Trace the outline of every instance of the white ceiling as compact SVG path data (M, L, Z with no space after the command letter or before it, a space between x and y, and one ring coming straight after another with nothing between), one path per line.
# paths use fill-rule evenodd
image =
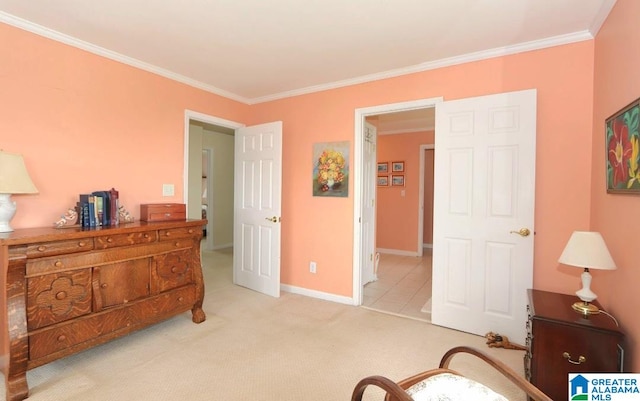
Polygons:
M109 57L248 104L440 67L459 63L593 38L614 4L616 0L192 0L188 1L172 0L0 0L0 21Z

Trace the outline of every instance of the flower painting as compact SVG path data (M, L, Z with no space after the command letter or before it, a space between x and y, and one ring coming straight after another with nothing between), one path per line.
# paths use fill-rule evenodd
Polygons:
M640 106L639 99L629 105L606 120L606 149L607 153L606 164L606 173L607 191L611 193L640 193L640 163L639 122Z
M333 142L331 143L322 143L314 144L313 151L313 196L348 197L348 179L349 157L349 142Z

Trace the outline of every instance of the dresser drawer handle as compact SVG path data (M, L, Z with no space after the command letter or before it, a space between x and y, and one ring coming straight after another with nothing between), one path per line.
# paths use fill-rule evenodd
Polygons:
M58 260L58 262L57 260L54 264L55 267L62 267L63 265L63 263L62 262Z
M176 268L178 267L174 266L171 268L171 272L173 273L176 273L178 269Z
M66 298L67 297L67 293L65 291L61 291L57 293L56 292L55 298L58 300L62 300Z
M78 243L79 248L80 247L84 247L86 246L86 242L82 241Z
M182 296L178 298L178 300L181 304L184 300L184 296L183 298Z
M165 231L165 236L168 236L166 237L170 236L170 232L168 230L166 233Z
M57 341L62 342L66 340L66 336L63 334L62 334L57 337Z
M195 231L193 229L189 229L188 232L190 234L191 234Z
M41 245L42 246L38 246L37 250L40 252L44 252L46 249L46 247Z
M108 284L106 283L102 283L100 287L104 289L108 287Z
M147 233L145 233L144 236L144 238L149 238L149 234Z
M582 363L586 362L586 357L580 355L577 362L571 359L571 355L567 352L564 352L563 355L564 358L568 360L569 363L573 364L578 365Z
M108 243L112 243L113 242L113 238L112 237L108 237L107 240Z

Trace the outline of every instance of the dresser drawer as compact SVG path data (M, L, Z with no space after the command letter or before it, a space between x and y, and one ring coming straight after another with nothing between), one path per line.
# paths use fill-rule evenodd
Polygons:
M165 241L180 238L189 238L193 237L197 235L201 236L202 232L201 228L187 227L183 227L185 228L181 228L167 229L159 230L159 241Z
M125 330L132 325L132 315L128 309L122 308L123 309L113 310L106 314L78 319L67 324L38 331L30 335L29 342L29 358L33 361L84 343L93 339L100 335L114 333L120 330Z
M92 266L98 264L104 259L104 252L86 252L88 253L65 255L29 260L27 263L26 272L27 276L37 275L70 270Z
M149 243L157 241L157 231L146 231L144 232L140 232L125 234L120 234L99 236L95 238L95 245L96 249L104 249L114 247Z
M27 326L29 330L35 329L81 316L91 313L92 298L91 283L91 269L84 269L69 272L50 274L34 277L27 279Z
M193 282L192 258L189 250L181 251L164 254L156 257L156 270L158 291L161 292L188 284Z
M28 258L43 257L64 254L87 251L94 249L94 245L93 238L83 238L83 239L59 241L30 244L27 247L26 253Z

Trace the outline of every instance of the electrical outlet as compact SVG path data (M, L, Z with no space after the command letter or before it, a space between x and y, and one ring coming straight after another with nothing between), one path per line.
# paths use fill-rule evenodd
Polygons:
M309 269L310 273L314 273L315 274L317 270L317 267L316 262L311 261L309 265Z

